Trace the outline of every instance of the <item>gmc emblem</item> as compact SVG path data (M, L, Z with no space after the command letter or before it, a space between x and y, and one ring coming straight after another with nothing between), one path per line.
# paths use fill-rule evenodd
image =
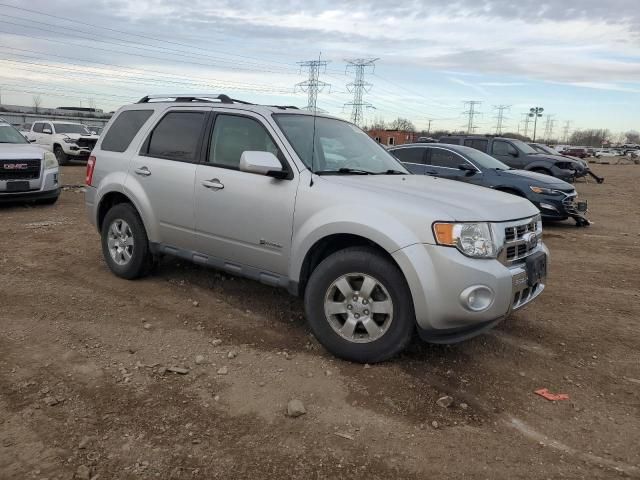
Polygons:
M17 163L15 164L5 164L3 165L3 169L8 170L24 170L28 169L29 164L23 163Z

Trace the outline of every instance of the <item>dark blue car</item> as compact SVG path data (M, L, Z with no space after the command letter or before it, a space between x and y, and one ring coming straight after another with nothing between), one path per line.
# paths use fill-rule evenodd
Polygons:
M573 185L552 176L525 170L514 169L494 158L473 148L458 145L444 144L429 144L421 143L402 145L388 150L395 156L414 174L430 175L464 182L495 189L523 197L531 201L540 211L544 220L565 220L572 217L578 226L585 226L590 224L584 216L587 210L587 202L576 202L577 194Z

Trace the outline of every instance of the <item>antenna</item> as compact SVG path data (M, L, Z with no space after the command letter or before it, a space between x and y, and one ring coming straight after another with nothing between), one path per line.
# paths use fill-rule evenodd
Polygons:
M311 85L312 73L312 67L310 67L310 82L309 89L314 89L313 97L309 92L309 102L313 101L313 105L308 105L308 107L313 113L313 126L312 139L311 162L310 187L313 187L314 162L315 152L316 136L317 106L317 96L319 84L318 77L318 69L322 64L326 67L327 62L321 62L321 51L319 53L317 62L312 62L315 66L315 82Z

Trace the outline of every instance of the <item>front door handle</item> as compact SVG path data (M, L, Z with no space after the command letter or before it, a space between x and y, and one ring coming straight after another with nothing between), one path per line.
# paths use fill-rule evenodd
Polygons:
M219 179L216 178L214 179L202 181L202 185L207 188L214 190L219 190L224 189L224 185L221 183Z
M149 176L151 175L151 171L145 166L142 167L135 170L134 171L137 175L144 176Z

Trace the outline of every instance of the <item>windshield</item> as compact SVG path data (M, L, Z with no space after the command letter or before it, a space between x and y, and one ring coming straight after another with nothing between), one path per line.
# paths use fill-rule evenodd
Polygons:
M534 154L539 153L534 149L526 143L520 140L510 138L509 141L517 148L525 154Z
M80 134L87 135L91 133L84 126L79 124L65 123L54 123L56 133L71 134Z
M6 123L0 123L0 143L5 144L3 143L16 144L21 144L28 143L24 136L16 129L10 125Z
M313 144L314 126L314 117L309 115L287 114L275 114L274 118L304 164L315 173L352 173L347 170L356 170L362 173L375 173L382 174L391 171L409 173L395 158L364 132L354 125L344 121L322 117L315 117L315 148Z

